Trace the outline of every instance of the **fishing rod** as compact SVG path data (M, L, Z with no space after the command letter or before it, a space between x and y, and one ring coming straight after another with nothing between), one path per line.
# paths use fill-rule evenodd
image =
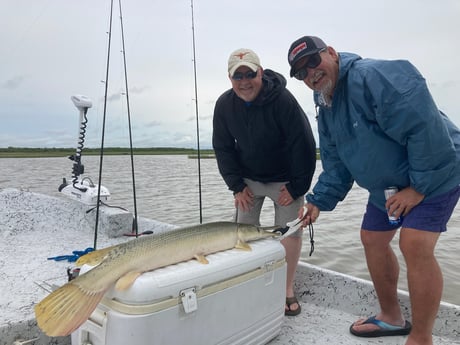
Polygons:
M120 18L121 34L122 42L123 64L124 68L125 88L127 108L128 123L129 131L130 153L131 165L132 181L134 209L134 214L133 227L132 231L137 238L138 234L138 226L137 207L137 203L135 182L134 159L132 139L131 120L130 107L128 87L128 83L127 68L125 48L124 30L123 21L121 0L119 0L119 10Z
M125 84L125 91L127 103L127 107L129 131L131 165L133 189L134 207L134 216L132 230L132 235L138 237L138 224L137 209L134 167L131 122L130 108L128 86L127 65L126 61L125 46L121 0L118 1L120 18L122 45L123 61ZM103 121L102 132L101 153L100 158L99 179L98 200L99 200L101 179L102 177L102 168L104 144L105 132L105 122L107 110L107 106L110 64L112 30L113 14L113 0L111 0L111 4L109 22L108 40L107 57L106 68L105 87L104 102ZM96 250L97 240L99 209L99 201L96 205L96 219L94 239L94 247Z
M196 60L195 38L194 21L194 13L193 0L191 0L191 9L192 31L192 37L193 57L194 79L195 108L196 121L197 143L197 151L198 173L199 200L199 207L200 223L201 225L203 220L202 217L202 199L201 176L201 154L200 147L199 124L198 100L197 89L197 83Z
M110 53L111 49L112 24L113 12L113 0L111 0L109 21L108 42L107 50L106 69L106 75L104 83L105 85L104 101L103 114L102 133L101 137L100 158L98 182L98 193L96 207L96 216L94 236L94 241L93 248L97 250L97 239L100 208L100 203L99 201L101 189L102 171L103 164L104 148L105 132L105 128L107 109L107 102L109 79Z

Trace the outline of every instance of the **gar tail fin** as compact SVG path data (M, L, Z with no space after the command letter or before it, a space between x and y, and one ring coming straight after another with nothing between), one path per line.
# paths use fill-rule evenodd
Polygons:
M81 289L80 287L69 282L53 292L35 306L35 314L38 325L47 336L65 336L70 334L88 319L104 295L105 291L93 292L87 292Z

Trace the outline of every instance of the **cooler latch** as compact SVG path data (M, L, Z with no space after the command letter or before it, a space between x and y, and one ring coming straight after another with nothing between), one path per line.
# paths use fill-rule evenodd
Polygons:
M265 262L264 266L263 264L263 269L265 273L272 271L273 271L275 263L274 259L269 261Z
M185 313L190 313L196 310L197 310L197 302L196 289L194 288L190 288L181 291L180 294Z
M275 263L272 259L271 261L266 262L262 268L262 269L264 273L265 285L268 285L273 284L274 280L274 269Z

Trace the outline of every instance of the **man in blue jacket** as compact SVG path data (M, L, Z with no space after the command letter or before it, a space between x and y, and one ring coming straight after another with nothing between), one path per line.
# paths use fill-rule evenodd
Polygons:
M288 53L288 60L291 67L290 75L303 82L314 91L314 100L318 110L318 126L323 170L311 194L307 195L307 212L299 211L299 216L304 216L304 226L318 218L320 211L332 211L339 201L343 200L354 182L369 191L369 199L362 223L361 237L370 274L379 300L381 311L376 316L356 321L350 328L352 334L365 337L410 334L405 345L432 345L432 331L442 295L442 274L434 254L434 249L441 232L446 231L446 224L454 209L460 195L460 133L457 127L438 109L431 96L424 79L413 65L403 60L391 61L364 59L353 53L338 53L316 36L304 36L292 43ZM407 265L407 275L412 311L412 325L404 319L397 299L398 261L389 243L401 227L399 245ZM395 186L399 191L386 201L384 190ZM390 224L388 214L400 219L396 224Z
M298 209L303 203L303 196L309 189L316 165L316 145L309 122L302 109L293 96L286 88L286 79L280 74L262 67L258 57L251 49L238 49L230 55L228 63L228 74L232 87L220 96L215 105L213 121L213 147L215 152L219 170L229 189L233 192L236 210L236 220L239 222L259 225L261 209L266 196L274 202L275 216L275 224L284 227L286 223L296 218ZM293 285L297 264L300 256L302 231L299 231L282 241L286 251L287 273L285 314L293 316L300 313L301 308L294 294Z

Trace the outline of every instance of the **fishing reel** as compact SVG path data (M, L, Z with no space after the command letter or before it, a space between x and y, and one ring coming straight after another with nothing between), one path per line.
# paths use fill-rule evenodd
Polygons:
M84 166L81 162L81 157L85 138L87 122L87 116L88 109L92 107L92 102L88 97L81 95L75 95L70 98L79 111L79 126L76 154L69 156L69 159L73 161L72 172L72 181L68 183L65 177L62 183L58 188L58 191L87 205L97 205L98 194L99 192L99 201L107 201L110 196L110 192L106 187L95 185L89 177L82 177L84 170Z

